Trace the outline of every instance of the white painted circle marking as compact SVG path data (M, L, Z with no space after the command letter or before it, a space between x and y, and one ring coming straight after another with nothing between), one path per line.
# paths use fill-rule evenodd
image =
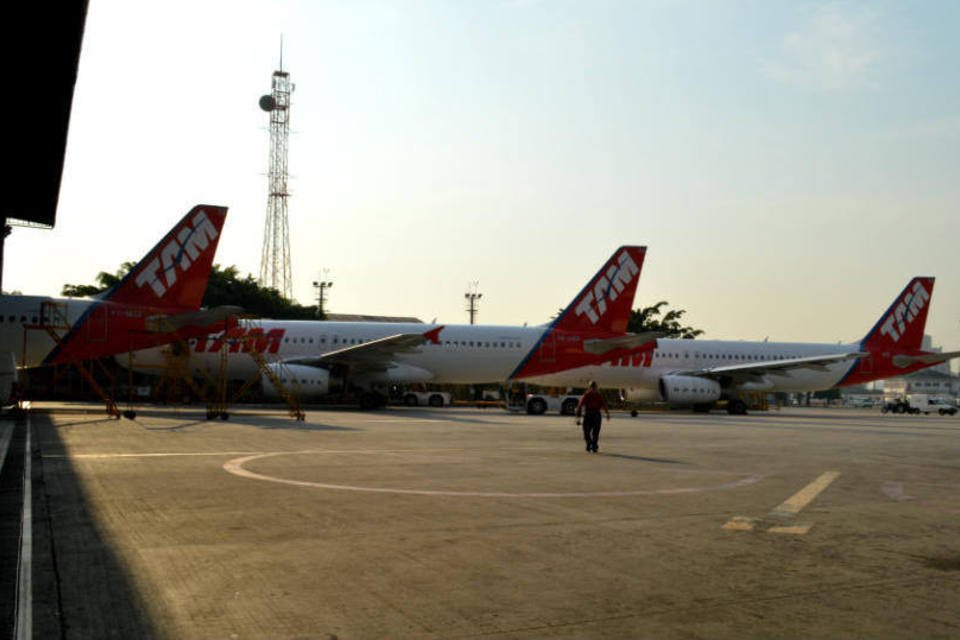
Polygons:
M303 487L347 491L412 495L431 496L482 497L507 498L560 498L583 497L620 497L658 495L675 495L732 489L750 485L759 481L763 476L754 474L738 480L713 486L658 489L582 492L500 492L404 489L400 488L374 487L315 482L290 479L262 474L247 470L243 465L254 460L283 455L313 454L320 453L316 451L293 451L256 454L233 459L223 464L223 469L231 474L251 479Z

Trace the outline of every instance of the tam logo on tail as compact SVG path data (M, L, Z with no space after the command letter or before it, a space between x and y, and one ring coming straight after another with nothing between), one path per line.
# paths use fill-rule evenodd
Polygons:
M217 228L211 223L204 210L200 209L192 219L192 227L189 222L179 229L176 233L162 249L159 257L154 258L135 276L135 283L139 289L149 284L156 296L162 298L177 281L177 266L185 274L193 263L218 235Z
M614 252L548 328L511 374L510 379L520 379L598 363L596 354L584 350L585 340L625 335L646 251L645 246L621 246Z
M901 351L922 348L924 332L935 281L933 277L914 277L895 298L861 343L865 350L876 351L892 350Z
M592 325L595 325L606 312L608 307L607 302L614 302L635 278L639 276L640 270L627 250L623 250L616 259L616 263L609 266L605 274L601 274L594 284L592 289L588 289L575 307L575 312L578 317L586 315Z
M892 339L896 344L905 333L909 324L911 324L918 318L930 299L930 294L923 285L922 281L917 280L912 287L903 297L880 327L880 333Z

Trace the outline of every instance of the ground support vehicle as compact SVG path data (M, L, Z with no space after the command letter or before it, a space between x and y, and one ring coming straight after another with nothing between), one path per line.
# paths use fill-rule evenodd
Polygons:
M548 412L564 415L574 415L580 398L580 395L567 395L555 396L544 394L528 394L525 405L527 413L533 415L541 415Z
M402 397L402 401L405 406L415 407L419 406L442 407L451 405L452 396L449 392L435 391L416 391L408 390L403 393Z

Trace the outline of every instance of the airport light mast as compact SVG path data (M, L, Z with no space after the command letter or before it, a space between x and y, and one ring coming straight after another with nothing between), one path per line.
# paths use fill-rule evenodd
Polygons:
M279 69L272 74L272 93L259 98L259 107L270 114L270 142L268 176L268 197L259 280L261 286L274 288L286 299L292 299L292 284L287 203L290 194L287 187L288 177L288 149L290 110L290 97L294 87L290 80L289 73L282 70L282 38Z
M467 310L469 318L469 324L473 325L475 322L476 316L478 312L478 303L483 294L477 291L478 287L478 281L475 281L467 286L469 287L468 291L464 296L467 301Z
M323 281L314 281L313 285L317 292L317 319L326 319L324 307L326 297L325 293L327 289L332 288L334 282L325 280Z

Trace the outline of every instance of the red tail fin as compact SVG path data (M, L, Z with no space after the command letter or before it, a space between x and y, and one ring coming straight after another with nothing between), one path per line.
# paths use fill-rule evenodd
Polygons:
M174 309L199 309L202 300L227 211L227 207L204 205L197 205L136 265L124 279L104 295L104 299L123 304Z
M171 342L177 339L216 331L215 327L187 327L172 331L157 328L165 325L158 321L158 315L181 315L199 309L206 287L227 209L219 206L196 206L116 285L91 304L45 359L45 363L57 363L96 358ZM178 326L177 322L171 320L171 326Z
M628 323L639 278L645 257L646 247L640 246L622 246L616 250L610 258L560 315L554 323L552 328L563 331L583 331L592 333L615 334L624 333Z
M609 337L625 333L628 323L647 247L637 246L624 246L617 249L596 274L543 334L539 341L510 375L510 379L521 379L596 363L597 355L584 351L584 344L587 339Z
M931 277L914 277L895 299L891 305L863 340L861 344L863 349L871 352L881 350L896 351L921 349L929 306L935 279Z

